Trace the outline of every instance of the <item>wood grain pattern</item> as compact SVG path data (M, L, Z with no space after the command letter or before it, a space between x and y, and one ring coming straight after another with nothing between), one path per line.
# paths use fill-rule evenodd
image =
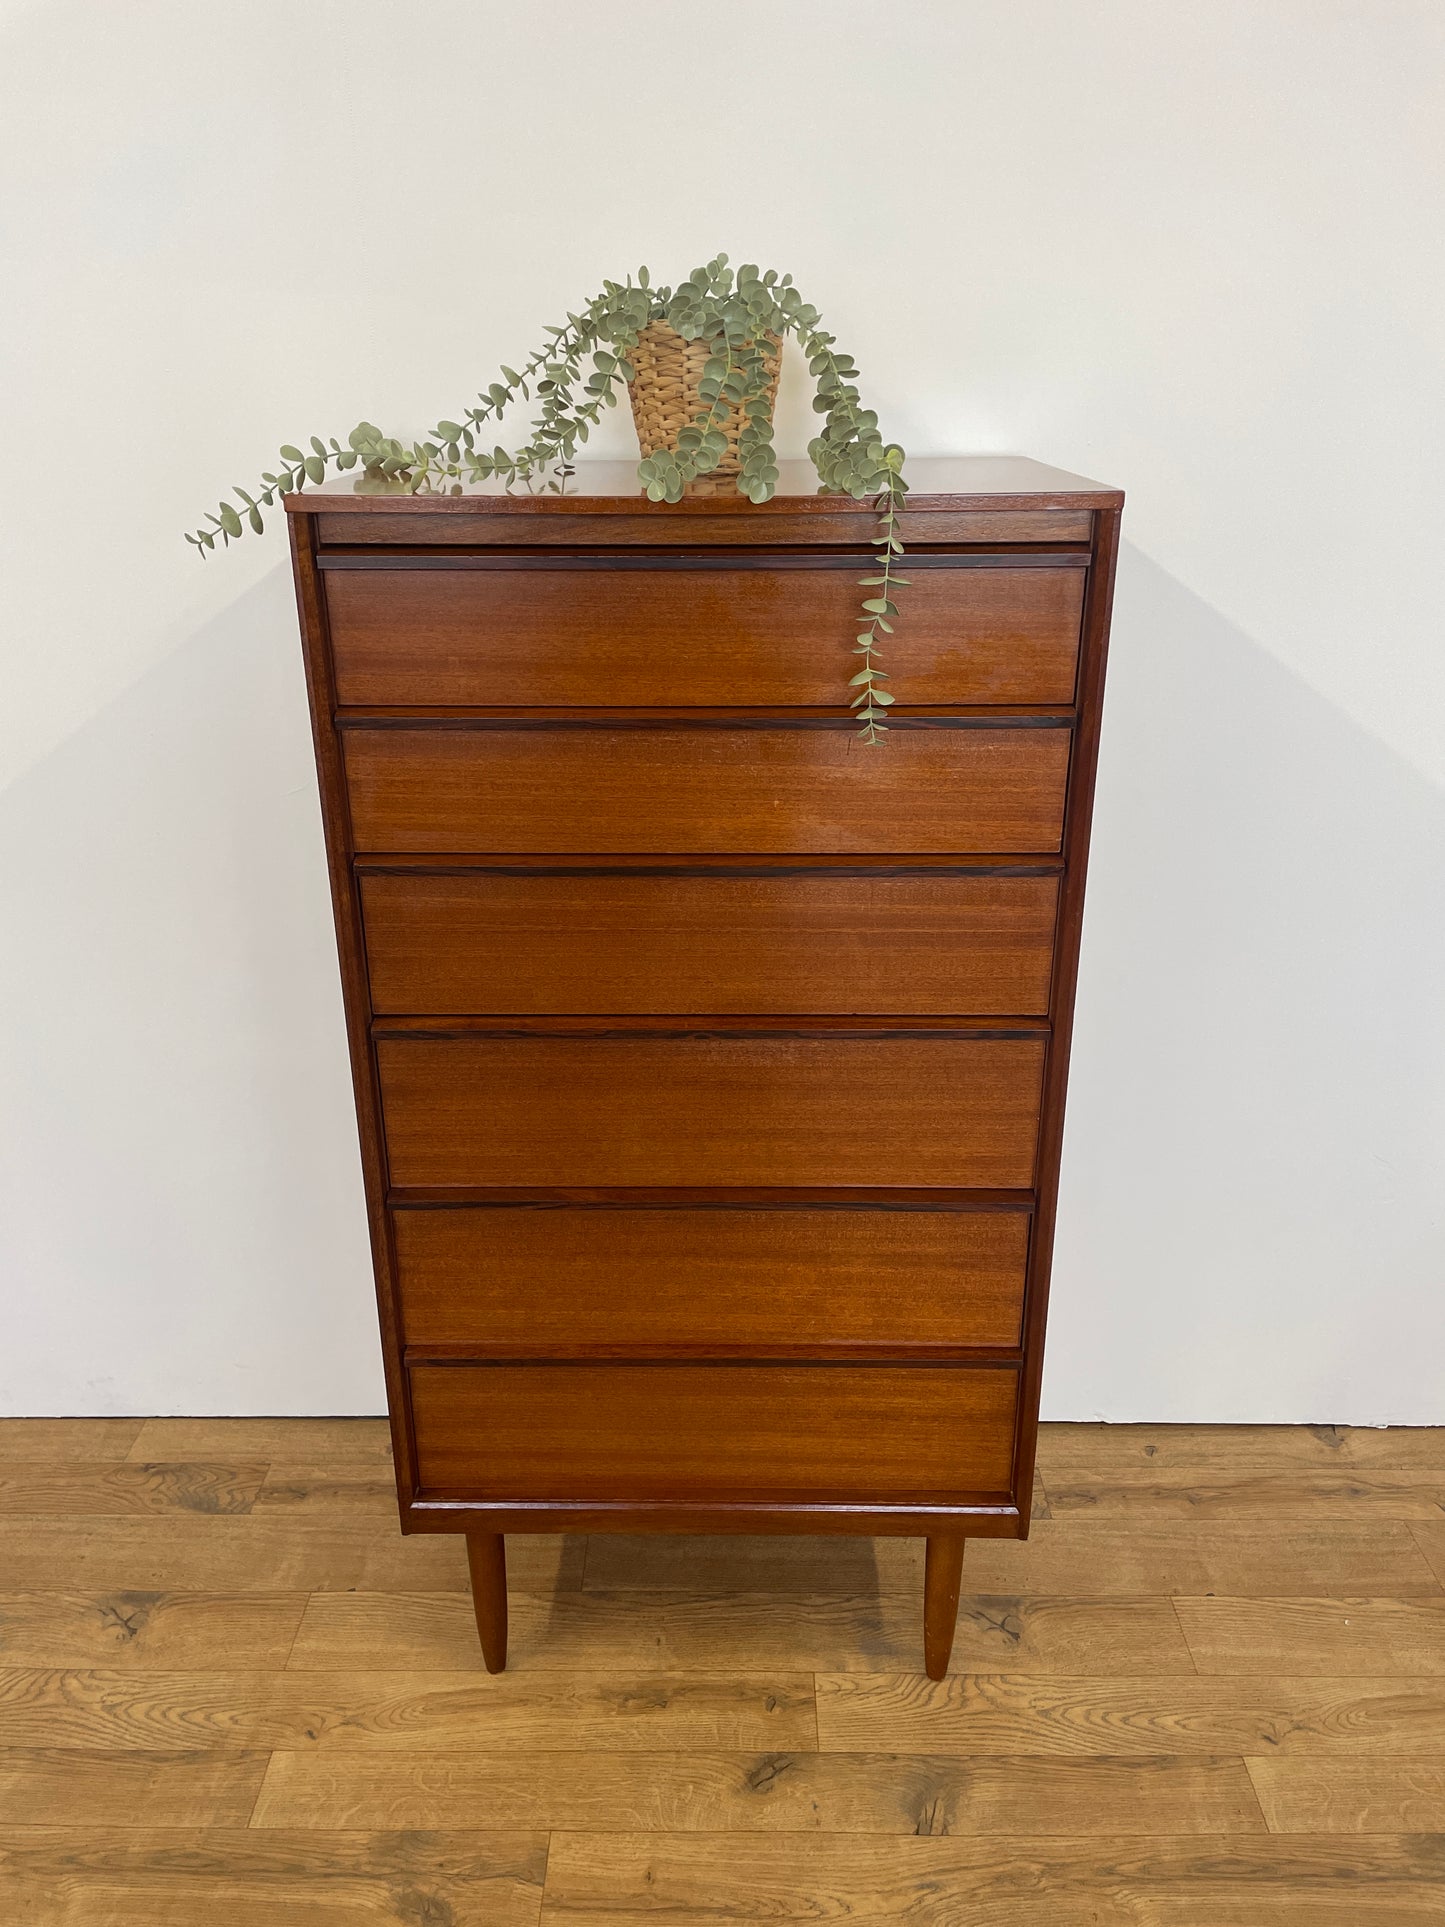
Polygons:
M911 725L891 728L886 752L861 742L850 724L833 727L440 728L350 727L343 731L347 782L357 851L378 853L571 852L1056 852L1060 847L1070 731L1054 727L988 728Z
M867 1570L849 1564L854 1583L872 1577L872 1588L829 1593L819 1573L812 1591L799 1589L810 1576L807 1567L786 1558L790 1542L778 1564L794 1590L742 1591L726 1575L704 1590L705 1572L693 1590L636 1583L607 1588L586 1584L572 1592L509 1592L511 1648L519 1670L558 1669L593 1674L617 1667L739 1677L756 1668L840 1671L905 1671L919 1662L918 1571L878 1569L867 1541L861 1543ZM1168 1599L1046 1599L990 1598L965 1594L959 1609L952 1670L1139 1676L1193 1674L1195 1668ZM467 1670L481 1668L471 1603L465 1595L336 1592L311 1595L288 1663L303 1670ZM613 1579L635 1541L623 1541L623 1559L605 1562ZM852 1541L825 1540L819 1550L844 1551ZM919 1542L891 1541L906 1550Z
M1445 1586L1445 1520L1434 1524L1422 1522L1412 1527L1414 1538L1438 1582Z
M265 1464L101 1462L64 1460L53 1463L32 1460L12 1469L0 1461L0 1516L77 1513L104 1515L186 1510L203 1514L244 1514L251 1510L266 1474Z
M221 1512L23 1513L0 1521L0 1569L37 1585L0 1598L0 1918L50 1927L274 1927L283 1919L329 1927L519 1927L551 1922L902 1921L1029 1927L1437 1927L1445 1875L1445 1595L1406 1520L1321 1516L1299 1487L1300 1517L1258 1513L1256 1483L1353 1461L1371 1478L1428 1470L1434 1436L1170 1428L1169 1437L1043 1427L1040 1462L1089 1487L1159 1458L1240 1493L1206 1521L1063 1511L1026 1546L975 1540L969 1550L950 1679L933 1687L920 1678L921 1539L512 1538L511 1673L484 1673L457 1539L398 1540L392 1520L358 1518L352 1494L385 1467L385 1427L324 1421L165 1420L129 1433L137 1464L265 1465L266 1483L307 1485L295 1520ZM47 1503L68 1504L54 1466L114 1464L126 1438L101 1423L51 1428L0 1467L18 1491L27 1452ZM1010 1560L1029 1583L1053 1570L1100 1582L1093 1594L983 1589L989 1563ZM180 1564L190 1590L146 1591L148 1573ZM369 1566L381 1584L308 1593L297 1577L345 1587Z
M332 1927L536 1927L547 1854L546 1836L491 1833L384 1835L265 1832L223 1828L168 1828L158 1825L147 1828L0 1828L0 1889L25 1927L193 1927L212 1919L229 1927L276 1927L279 1922Z
M124 1457L137 1440L145 1421L139 1418L117 1419L42 1419L0 1418L0 1464L77 1459L92 1462L105 1462Z
M1151 1479L1172 1473L1210 1483L1271 1473L1282 1476L1296 1468L1339 1474L1380 1470L1391 1473L1445 1471L1445 1427L1391 1427L1199 1425L1164 1424L1152 1425L1054 1424L1041 1430L1039 1462L1047 1477L1061 1482L1073 1477L1100 1483L1139 1475Z
M7 1826L131 1826L141 1814L147 1827L248 1826L272 1755L268 1751L85 1752L72 1747L0 1748L0 1824Z
M493 1747L693 1747L747 1750L813 1746L815 1738L812 1681L805 1675L734 1681L617 1675L599 1681L558 1673L531 1682L514 1674L284 1673L121 1673L0 1668L0 1746L174 1752L179 1748L300 1749L307 1746L475 1750L479 1730Z
M1173 1604L1198 1671L1208 1674L1295 1674L1445 1676L1445 1592L1413 1598L1177 1598Z
M461 874L364 874L360 880L373 1006L378 1014L542 1013L1047 1014L1058 879L933 873L921 875L517 875L492 872Z
M25 1667L76 1668L160 1667L181 1670L208 1664L220 1653L235 1667L270 1669L285 1666L300 1627L309 1594L302 1591L227 1593L122 1590L89 1592L55 1590L0 1594L0 1664Z
M817 1356L845 1347L1017 1346L1020 1332L1028 1232L1027 1212L994 1210L489 1208L398 1210L395 1227L405 1342L415 1352L443 1346L524 1355L631 1355L719 1346L758 1356L807 1348ZM884 1272L895 1282L888 1294L876 1288Z
M801 1590L829 1598L907 1591L918 1602L925 1572L923 1537L859 1539L746 1534L697 1536L610 1534L589 1540L584 1583L603 1590L642 1588L687 1592L704 1590L789 1594Z
M583 1829L612 1833L754 1833L939 1836L1003 1834L1019 1838L1090 1832L1209 1834L1265 1832L1244 1763L1229 1759L1058 1761L795 1752L693 1753L477 1753L464 1755L273 1753L253 1825L353 1829L465 1827L483 1813L492 1826Z
M346 1513L394 1520L396 1509L396 1488L389 1459L376 1468L354 1467L334 1472L323 1465L298 1465L287 1462L273 1462L257 1494L253 1510L258 1514L281 1514L312 1513L332 1520Z
M1284 1471L1239 1467L1213 1478L1196 1467L1182 1466L1091 1481L1064 1480L1056 1474L1045 1482L1052 1513L1087 1512L1099 1517L1122 1516L1201 1518L1227 1516L1354 1518L1368 1513L1385 1517L1438 1520L1445 1509L1445 1472L1296 1468Z
M0 1520L0 1571L13 1589L242 1592L303 1591L355 1588L458 1591L467 1585L464 1547L445 1538L398 1538L394 1515L363 1519L270 1515L224 1519L183 1514L116 1518L86 1517L82 1529L75 1518ZM518 1584L580 1583L581 1548L550 1537L518 1540L514 1563Z
M865 555L801 569L539 569L535 568L328 570L325 585L338 700L344 705L727 706L743 691L756 704L836 706L848 676L860 564L872 565ZM1084 569L1062 561L1051 567L932 567L923 558L910 577L909 607L889 656L892 686L908 704L1067 703L1072 701L1084 584Z
M818 1675L819 1744L822 1750L1076 1756L1189 1753L1290 1755L1339 1752L1380 1756L1445 1753L1445 1684L1430 1681L1234 1678L1110 1681L972 1674L934 1681L913 1674L895 1675Z
M151 1418L142 1423L129 1457L149 1462L207 1460L273 1464L278 1461L326 1466L333 1474L356 1468L390 1467L391 1435L385 1418L204 1418Z
M460 1037L439 1041L382 1038L377 1051L392 1184L401 1186L538 1185L876 1185L1026 1187L1032 1182L1044 1045L1039 1037L977 1039L959 1036Z
M1014 1370L947 1366L617 1365L418 1366L411 1370L411 1399L422 1488L433 1495L504 1499L859 1501L893 1504L946 1502L967 1494L1006 1494L1010 1488L1017 1382Z
M542 1922L585 1921L589 1927L633 1927L653 1917L673 1927L713 1927L720 1922L918 1922L965 1927L1211 1927L1422 1927L1438 1920L1439 1844L1426 1836L1344 1841L1284 1840L1255 1835L1204 1839L1161 1835L1147 1842L1116 1832L1020 1844L983 1837L884 1841L812 1834L750 1839L744 1856L730 1837L560 1832L553 1838Z
M1363 1760L1348 1758L1281 1759L1257 1757L1246 1763L1270 1830L1278 1833L1369 1834L1415 1833L1445 1835L1445 1757L1415 1759Z
M1425 1530L1396 1520L1302 1520L1283 1532L1278 1521L1254 1519L1140 1521L1136 1519L1099 1520L1072 1515L1036 1523L1027 1544L976 1540L970 1550L970 1586L991 1592L1132 1594L1139 1593L1300 1595L1389 1593L1395 1595L1436 1594L1440 1585L1411 1532Z

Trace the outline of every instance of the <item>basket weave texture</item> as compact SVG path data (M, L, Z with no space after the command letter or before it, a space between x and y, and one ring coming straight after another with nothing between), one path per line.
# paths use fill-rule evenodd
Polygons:
M628 391L643 458L674 448L680 432L709 406L699 394L699 384L714 350L703 340L685 340L668 322L655 320L643 330L628 358L635 372ZM737 475L742 467L737 443L746 418L735 405L718 424L727 441L727 449L709 475ZM781 365L781 339L775 334L766 334L761 349L770 375L767 396L770 417L775 404Z

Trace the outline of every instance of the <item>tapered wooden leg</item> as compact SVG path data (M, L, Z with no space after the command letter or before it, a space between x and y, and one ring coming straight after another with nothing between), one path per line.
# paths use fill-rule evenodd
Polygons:
M942 1679L946 1674L954 1637L966 1539L963 1534L929 1534L926 1543L924 1626L925 1671L930 1679Z
M466 1536L474 1609L485 1664L489 1673L499 1673L506 1667L508 1622L504 1535L497 1533L469 1532Z

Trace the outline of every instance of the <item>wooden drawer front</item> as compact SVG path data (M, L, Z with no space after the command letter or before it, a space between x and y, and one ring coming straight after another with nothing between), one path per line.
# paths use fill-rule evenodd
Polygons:
M402 1186L864 1185L1017 1188L1032 1185L1044 1051L1043 1037L979 1039L966 1036L841 1038L821 1036L671 1037L642 1034L628 1037L553 1036L380 1039L377 1050L391 1181Z
M723 706L736 704L833 706L856 664L850 654L860 594L857 562L839 568L332 569L325 576L338 698L352 705ZM1081 566L932 568L922 559L910 565L906 615L887 647L892 690L909 704L1068 703L1073 695L1085 572Z
M1025 1210L803 1207L599 1208L508 1207L400 1209L393 1216L406 1345L557 1354L717 1348L816 1354L832 1346L1016 1348L1020 1341L1029 1223Z
M904 875L483 874L368 874L361 887L373 1009L394 1014L601 1013L1034 1015L1047 1012L1058 884L1055 877L986 877L943 873Z
M877 747L862 743L851 727L444 728L353 728L343 732L356 849L369 853L562 852L1054 852L1060 848L1070 731L1059 727L898 727Z
M697 1500L929 1502L964 1494L1007 1495L1011 1486L1017 1376L1010 1368L933 1365L519 1365L416 1366L410 1375L420 1485L425 1492L486 1500Z

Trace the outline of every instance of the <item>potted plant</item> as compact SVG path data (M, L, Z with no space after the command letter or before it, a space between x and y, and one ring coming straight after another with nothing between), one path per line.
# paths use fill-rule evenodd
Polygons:
M578 447L617 398L617 382L627 384L642 451L638 477L650 500L675 502L703 482L732 475L738 491L757 504L772 498L778 478L771 433L783 337L796 337L808 359L823 425L807 449L825 490L877 500L876 569L859 582L866 589L854 649L862 662L848 684L864 740L879 742L892 698L879 660L880 636L891 633L902 544L898 519L905 491L903 448L883 441L874 412L861 406L855 368L787 275L745 264L734 273L721 253L675 287L654 286L645 267L621 283L612 281L563 325L546 329L547 340L518 371L507 366L460 420L442 419L427 437L406 445L362 421L343 445L312 436L309 451L283 444L280 471L264 474L256 494L239 487L187 538L203 554L265 524L262 512L284 494L322 481L328 470L362 469L358 489L380 493L442 489L495 476L507 483L564 493ZM529 439L515 450L482 447L482 432L518 398L538 404Z

